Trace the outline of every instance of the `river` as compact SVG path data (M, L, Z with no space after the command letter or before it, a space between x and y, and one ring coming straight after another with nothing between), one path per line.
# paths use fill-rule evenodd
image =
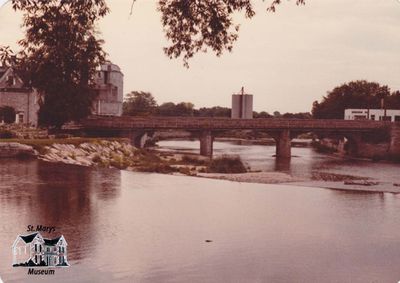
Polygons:
M373 193L333 190L287 185L246 184L211 179L140 173L54 164L37 161L2 160L0 164L0 277L6 282L268 282L399 282L400 275L400 195L388 193ZM63 234L68 244L68 260L71 266L67 268L57 268L54 275L28 275L26 268L13 268L11 247L18 234L27 234L27 225L56 226L56 233L42 235L49 237ZM315 168L316 164L341 164L338 160L311 152L310 149L293 149L294 157L289 169L304 173L304 168ZM266 160L249 162L254 166L268 169L274 167L270 148L254 146L241 146L250 160L262 155ZM216 143L216 154L222 153L232 146L233 151L240 145ZM366 165L353 164L351 168L358 172L365 172ZM394 165L370 164L373 168L381 166L381 172ZM175 145L180 148L191 150L182 144ZM161 145L166 148L174 145L166 143ZM301 158L303 152L308 156Z

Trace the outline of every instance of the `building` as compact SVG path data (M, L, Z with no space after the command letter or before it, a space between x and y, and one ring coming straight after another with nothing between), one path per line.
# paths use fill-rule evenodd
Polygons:
M13 68L5 67L0 67L0 107L7 106L12 107L16 113L15 123L28 124L33 126L37 126L38 119L39 103L39 95L34 89L26 87L24 83L15 73ZM95 80L95 89L98 95L93 103L92 110L92 114L97 115L118 116L122 116L123 92L123 74L117 65L108 62L101 66L96 75Z
M234 119L252 119L253 117L253 95L244 93L244 89L242 86L241 93L239 94L233 94L232 97L232 103L231 118Z
M26 87L21 79L15 74L13 69L11 68L0 67L0 107L7 106L12 107L16 113L15 122L25 124L30 124L37 127L37 119L38 121L37 113L39 109L39 97L36 91L30 88Z
M34 266L34 265L51 267L60 266L69 266L67 259L67 248L68 244L63 236L52 239L46 239L42 237L40 233L36 232L28 235L19 235L14 242L12 247L13 255L13 266Z
M400 110L386 109L345 109L344 118L346 120L364 120L385 121L400 122Z
M98 94L97 98L93 105L93 114L97 115L122 116L123 94L123 74L118 66L109 62L105 63L107 64L102 65L96 76L95 83L95 88Z

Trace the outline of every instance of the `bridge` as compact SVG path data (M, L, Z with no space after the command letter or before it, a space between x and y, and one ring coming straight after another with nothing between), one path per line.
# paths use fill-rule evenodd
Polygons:
M302 133L312 132L327 136L342 136L347 138L360 147L364 136L388 137L389 150L400 154L400 128L399 123L394 123L382 121L358 120L330 120L304 119L244 119L188 117L115 117L93 116L81 121L79 125L79 128L89 133L100 135L112 135L129 137L134 145L139 148L143 147L147 135L157 131L176 130L182 130L190 132L200 139L200 154L206 156L212 156L213 152L213 141L215 136L222 132L230 130L257 130L266 132L276 140L276 157L291 157L291 139Z

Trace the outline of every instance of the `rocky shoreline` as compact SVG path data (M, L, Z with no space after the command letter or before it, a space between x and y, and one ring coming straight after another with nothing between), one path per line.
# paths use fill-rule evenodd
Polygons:
M385 192L400 193L400 183L384 184L366 177L319 172L314 172L310 178L299 178L283 172L251 172L235 174L229 173L207 173L207 161L195 156L154 151L149 152L135 148L127 142L107 140L100 140L93 142L85 142L76 144L60 143L55 142L38 150L32 146L14 142L6 142L0 143L0 157L10 158L21 157L33 157L43 161L89 167L114 168L122 170L173 174L225 180L237 182L272 184L284 184L346 190L356 190L376 192Z
M6 143L0 143L0 158L6 158L27 157L34 156L38 155L38 152L34 150L35 149L31 146L26 145L14 142L8 142Z
M114 167L119 169L133 166L135 161L135 155L138 150L134 147L128 144L115 141L101 141L97 143L83 143L76 146L71 144L52 144L54 145L44 147L44 154L38 156L38 159L49 162L58 162L75 165L86 166Z

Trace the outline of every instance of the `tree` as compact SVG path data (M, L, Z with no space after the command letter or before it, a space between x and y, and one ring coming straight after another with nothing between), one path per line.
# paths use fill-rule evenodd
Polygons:
M18 55L18 60L16 68L25 82L30 82L30 86L36 88L42 97L39 113L39 121L40 125L60 127L66 122L79 119L85 117L91 113L92 103L96 95L92 85L96 69L106 58L101 46L103 42L96 37L95 25L99 19L108 13L108 9L104 0L78 1L54 0L12 0L13 9L23 11L23 25L25 29L25 38L19 42L23 49Z
M133 91L127 95L123 104L123 115L132 116L145 116L154 114L155 110L156 110L157 104L154 98L151 93L147 92L137 91Z
M206 52L208 48L215 52L217 56L221 55L225 50L231 51L233 47L233 43L238 39L239 25L235 24L233 18L233 14L244 11L246 18L252 18L255 14L255 12L252 0L204 0L200 1L180 0L158 0L158 9L162 14L162 22L166 36L172 44L168 47L164 48L166 55L171 58L183 57L184 65L188 67L188 60L196 53L200 51ZM275 12L276 6L280 4L282 0L273 0L267 10ZM297 5L304 4L306 0L296 0Z
M286 113L282 115L282 118L297 119L311 119L312 117L312 115L308 112L300 112L298 113Z
M226 107L215 106L210 108L204 107L194 111L194 116L201 117L230 117L231 115L231 109Z
M175 108L176 116L193 116L194 110L194 104L189 102L180 102L182 103L178 103Z
M396 96L391 97L390 89L386 86L382 86L378 83L362 80L360 81L354 81L347 83L335 88L329 92L327 96L323 97L322 102L315 101L313 104L312 113L313 117L319 119L343 119L345 109L350 108L361 108L359 109L368 108L381 108L381 99L390 100L396 100L400 98L400 96L394 97ZM392 104L389 108L393 108Z
M273 115L275 118L280 118L282 116L280 112L279 111L275 111L274 110Z
M156 115L161 116L175 116L175 104L171 102L167 102L162 104L157 108Z

